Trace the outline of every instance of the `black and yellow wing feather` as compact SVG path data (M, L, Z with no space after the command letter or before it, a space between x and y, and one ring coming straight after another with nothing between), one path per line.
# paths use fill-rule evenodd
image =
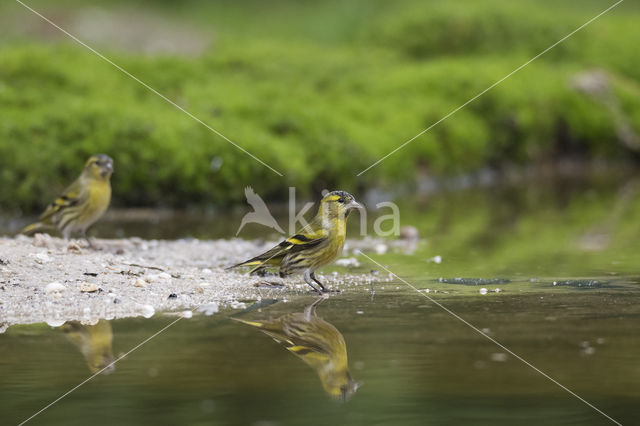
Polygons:
M299 233L283 241L279 244L271 249L263 253L248 260L232 266L227 269L243 266L253 266L251 273L255 272L268 266L277 266L281 265L283 260L289 255L307 251L319 246L327 240L326 234L321 230L316 232L306 232Z
M55 226L64 222L77 216L79 207L83 202L86 197L86 191L83 191L83 186L77 179L64 191L62 195L55 199L39 217L39 221L24 228L22 232L27 233L43 228Z

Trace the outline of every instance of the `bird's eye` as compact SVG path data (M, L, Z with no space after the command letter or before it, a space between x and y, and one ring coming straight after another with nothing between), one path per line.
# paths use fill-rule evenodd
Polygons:
M339 203L344 203L345 199L342 197L337 200Z

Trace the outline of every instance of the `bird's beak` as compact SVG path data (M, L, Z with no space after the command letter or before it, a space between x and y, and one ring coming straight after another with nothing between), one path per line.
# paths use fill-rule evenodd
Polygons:
M346 205L347 211L350 211L356 209L363 209L364 207L360 204L354 200L353 200Z
M112 163L106 163L104 167L105 171L105 174L112 174L114 169Z

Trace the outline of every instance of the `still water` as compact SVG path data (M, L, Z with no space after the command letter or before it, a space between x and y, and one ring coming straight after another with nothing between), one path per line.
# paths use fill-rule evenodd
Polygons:
M568 190L560 185L509 188L499 191L462 191L425 200L412 200L403 207L403 224L415 225L424 237L413 255L391 251L370 256L421 290L420 294L399 280L377 284L375 295L360 287L320 301L314 296L290 298L284 289L282 298L250 304L246 310L224 310L211 316L197 315L180 321L27 423L53 425L89 424L282 425L318 424L389 425L512 424L601 425L614 423L429 300L434 299L622 424L640 424L640 265L640 198L634 181L577 183ZM159 314L150 319L137 318L103 321L91 326L72 322L56 328L43 324L10 326L0 337L1 424L18 424L177 318L168 314ZM386 271L362 256L353 272Z
M228 319L227 315L199 316L181 321L115 365L114 371L98 376L32 420L31 424L190 424L296 425L301 424L549 424L595 425L608 423L604 417L422 297L396 289L370 296L363 294L345 294L323 301L307 320L305 312L316 298L286 303L280 302L236 316L254 325ZM571 290L538 294L437 298L442 303L623 424L637 424L640 414L640 370L637 359L640 349L637 332L640 321L640 292L630 289ZM16 424L88 377L98 366L127 351L175 319L166 315L148 319L122 319L90 326L72 324L57 328L45 326L12 326L1 339L3 357L0 363L3 393L0 404L4 424ZM271 321L271 330L263 331L255 326L262 321Z

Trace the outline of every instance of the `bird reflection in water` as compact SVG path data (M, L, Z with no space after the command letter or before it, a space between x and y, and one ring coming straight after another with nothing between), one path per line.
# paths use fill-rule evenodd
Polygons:
M333 397L346 400L356 392L360 384L353 379L348 369L348 362L346 344L343 335L332 325L316 315L316 308L325 298L320 298L306 308L304 312L287 314L276 319L263 321L250 321L234 318L235 320L257 328L269 336L314 369L318 375L325 391Z
M112 352L112 331L111 324L105 320L100 320L94 325L85 325L75 321L71 321L64 324L59 328L65 333L67 339L80 350L86 361L90 371L93 373L109 374L116 370L113 364L114 358Z

